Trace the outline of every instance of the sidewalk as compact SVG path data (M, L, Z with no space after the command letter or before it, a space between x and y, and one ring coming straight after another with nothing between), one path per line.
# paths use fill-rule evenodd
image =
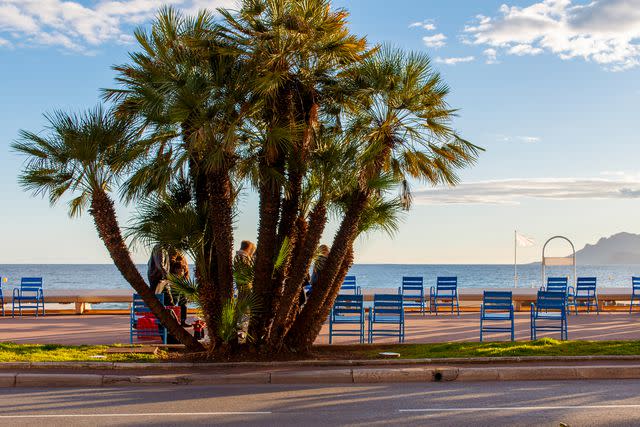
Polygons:
M406 364L396 363L348 367L342 366L307 367L285 363L274 363L271 367L249 365L230 367L202 365L198 368L187 368L172 364L174 369L161 368L152 364L127 364L127 369L123 366L106 369L98 364L89 369L87 363L72 363L50 364L48 368L18 368L9 364L0 364L0 388L13 387L109 387L176 385L269 384L350 384L467 381L495 381L609 379L640 379L640 360L623 361L615 358L599 360L571 360L566 357L563 363L551 361L547 362L536 361L515 363L455 364L422 363Z
M96 315L66 316L26 317L12 319L10 316L0 317L0 341L10 341L18 343L61 344L75 345L86 344L92 345L125 343L129 342L129 317L125 315ZM406 343L422 343L479 341L479 313L462 313L460 317L442 314L437 316L431 315L407 314L406 319ZM640 340L640 314L631 314L620 312L607 312L599 315L582 313L577 316L571 315L568 320L569 336L570 340ZM516 340L529 340L529 313L516 313ZM315 344L328 344L328 326L325 324ZM357 344L357 338L349 337L336 337L334 342L338 344ZM376 343L392 343L398 341L392 338L376 339ZM504 335L489 335L489 339L504 339ZM557 334L539 335L557 337Z

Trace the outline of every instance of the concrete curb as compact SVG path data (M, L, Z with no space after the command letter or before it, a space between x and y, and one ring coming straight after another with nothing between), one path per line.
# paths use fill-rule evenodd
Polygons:
M0 371L35 369L85 369L107 370L148 369L161 370L227 368L270 368L305 367L336 367L422 365L493 364L501 364L551 362L631 362L636 361L640 363L640 355L600 355L596 356L534 356L447 358L393 359L324 360L277 361L273 362L208 362L204 363L174 362L141 363L131 362L94 362L90 361L74 362L0 362Z
M640 364L623 366L610 365L588 366L484 367L458 367L402 368L359 368L324 370L279 371L224 374L201 374L197 373L179 374L128 375L112 374L89 374L85 373L69 374L27 373L22 372L10 373L0 373L0 388L19 387L80 387L84 388L107 387L148 386L214 385L235 384L343 384L347 383L358 384L384 383L463 381L502 381L553 380L616 379L640 379Z

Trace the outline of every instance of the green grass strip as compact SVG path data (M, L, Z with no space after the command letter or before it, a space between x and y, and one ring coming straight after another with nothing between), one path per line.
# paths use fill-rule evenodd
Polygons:
M105 353L109 346L95 346L85 345L75 346L46 344L48 345L28 344L18 344L10 343L0 343L0 362L60 362L83 361L112 362L154 362L159 361L162 357L163 353L159 353L158 355L129 353L119 354Z
M342 353L352 353L354 358L378 358L381 351L400 353L400 358L445 358L478 357L536 356L580 356L603 355L640 355L640 341L561 341L549 338L544 338L536 341L506 342L476 342L454 343L418 344L377 345L373 348L361 346L353 346L343 347Z

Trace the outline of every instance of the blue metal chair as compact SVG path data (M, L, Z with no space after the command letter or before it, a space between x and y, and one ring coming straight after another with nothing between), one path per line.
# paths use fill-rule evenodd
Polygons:
M35 309L35 316L38 317L39 310L42 309L42 315L45 316L45 312L43 288L43 279L40 277L23 277L21 280L20 288L13 288L12 309L12 317L15 317L16 302L19 310L19 315L22 316L22 309Z
M430 311L435 313L437 316L439 307L450 307L452 315L454 311L454 307L456 308L458 317L460 315L457 282L457 277L444 277L438 276L436 286L430 288Z
M544 291L538 291L536 303L531 303L531 315L530 313L531 325L530 334L531 340L537 339L537 331L560 331L561 340L568 340L567 309L565 296L562 292ZM542 324L539 324L538 321L546 321ZM558 321L560 324L553 324Z
M423 277L417 277L403 276L402 281L402 286L398 289L400 294L403 296L404 307L419 308L421 314L424 314L426 305L424 294Z
M630 314L632 313L632 309L634 304L634 301L636 301L640 299L640 277L633 276L632 279L632 291L629 310Z
M567 293L569 289L568 283L568 279L565 275L565 277L548 277L546 286L541 287L540 290L543 290L557 292L562 292Z
M483 302L481 306L480 327L480 341L483 342L483 333L504 332L510 332L511 341L514 341L514 309L512 301L512 291L483 291ZM485 322L508 322L508 326L503 326L485 325Z
M2 316L5 316L4 301L3 293L2 288L2 283L3 279L0 275L0 305L2 313Z
M134 344L134 337L139 338L159 337L162 341L163 345L167 343L167 331L166 329L155 316L153 316L155 327L151 329L147 328L138 328L138 321L144 317L150 317L151 310L146 305L139 294L133 294L130 316L130 343ZM164 305L164 294L156 294L156 296L160 302L160 303Z
M577 280L575 292L571 297L569 304L574 307L574 313L577 314L579 305L584 305L589 314L591 307L595 307L597 315L599 313L599 309L597 293L597 281L596 277L578 277Z
M345 276L345 278L341 287L340 291L341 293L344 291L348 292L354 295L358 295L361 294L361 288L357 285L356 276Z
M360 344L364 344L365 330L365 315L363 295L338 295L331 310L330 319L329 344L332 344L333 336L358 336ZM357 330L352 328L348 329L335 329L335 325L359 325Z
M575 293L575 289L571 286L568 285L568 277L564 276L565 277L548 277L546 286L543 286L539 289L542 290L556 292L562 292L565 296L565 304L569 305L569 299L572 298Z
M402 295L397 294L375 294L372 308L370 309L368 319L368 343L373 343L374 336L397 336L400 343L404 342L405 331L404 312L403 299ZM376 329L375 325L380 324L397 325L393 328L383 329Z

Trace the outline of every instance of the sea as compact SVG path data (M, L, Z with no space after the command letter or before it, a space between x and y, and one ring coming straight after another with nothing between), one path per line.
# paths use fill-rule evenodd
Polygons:
M400 285L402 276L423 276L425 288L435 284L436 276L457 276L459 288L514 287L514 265L444 264L355 264L349 274L357 276L358 285L364 289L371 288L383 288L396 289ZM42 277L45 289L125 289L130 288L113 264L13 264L0 264L0 276L8 279L2 286L11 287L19 284L21 277ZM630 287L631 276L640 276L640 265L601 265L597 266L577 265L577 276L594 276L598 278L598 287ZM518 287L539 287L542 282L540 264L524 264L518 266ZM572 269L568 267L547 267L547 276L572 276ZM146 265L138 265L140 271L145 278L147 270Z

